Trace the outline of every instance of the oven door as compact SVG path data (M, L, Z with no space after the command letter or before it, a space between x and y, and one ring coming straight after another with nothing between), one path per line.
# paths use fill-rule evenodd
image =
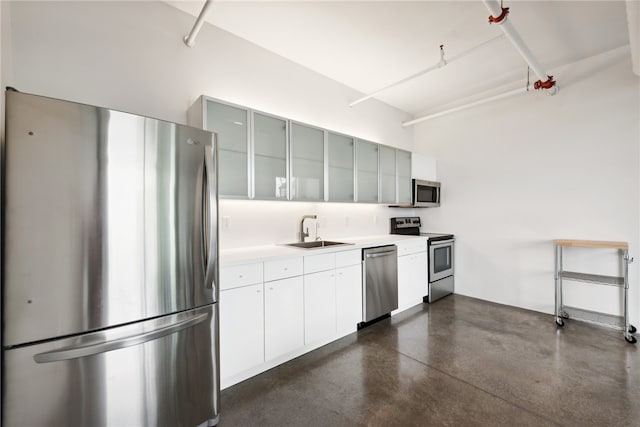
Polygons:
M454 239L449 240L437 241L429 244L429 282L433 282L445 278L454 274Z

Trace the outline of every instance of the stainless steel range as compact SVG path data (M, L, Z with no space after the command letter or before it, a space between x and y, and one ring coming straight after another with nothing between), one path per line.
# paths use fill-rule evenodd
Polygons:
M433 233L423 233L420 231L421 221L419 217L401 217L397 218L391 218L391 225L390 234L425 236L428 238L428 294L424 297L424 301L430 303L454 292L454 246L455 240L453 234Z

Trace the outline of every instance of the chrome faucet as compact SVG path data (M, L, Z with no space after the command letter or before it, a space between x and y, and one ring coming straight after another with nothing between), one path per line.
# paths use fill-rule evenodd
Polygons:
M305 233L304 226L304 220L307 219L317 219L317 215L303 215L299 223L298 242L300 243L304 242L305 237L309 237L309 231L307 226L306 231Z

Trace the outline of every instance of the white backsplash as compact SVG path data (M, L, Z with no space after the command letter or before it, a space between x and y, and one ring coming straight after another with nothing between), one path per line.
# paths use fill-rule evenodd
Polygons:
M406 209L390 208L385 205L369 204L277 201L232 200L224 199L219 201L219 214L220 248L224 250L252 246L296 242L300 218L304 215L317 215L317 220L305 219L305 228L309 228L309 240L316 238L316 221L318 224L318 235L324 239L336 239L360 236L389 234L390 218L398 216L411 216L415 214L414 209Z

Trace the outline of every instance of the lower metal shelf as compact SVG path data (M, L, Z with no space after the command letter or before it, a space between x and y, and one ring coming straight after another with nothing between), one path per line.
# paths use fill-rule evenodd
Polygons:
M607 327L618 330L625 330L625 325L624 316L620 316L573 307L567 306L562 306L561 313L561 317L569 319L583 321Z

